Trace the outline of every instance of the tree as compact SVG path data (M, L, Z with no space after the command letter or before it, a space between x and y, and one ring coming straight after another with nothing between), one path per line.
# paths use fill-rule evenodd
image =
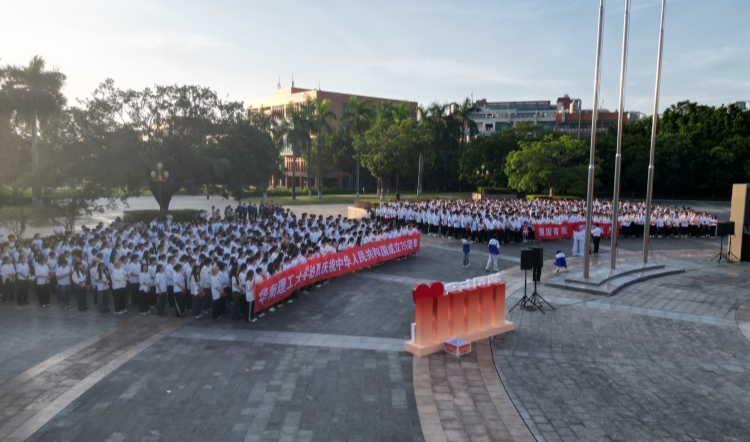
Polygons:
M417 158L420 146L424 141L424 133L415 120L411 118L398 121L388 118L378 118L368 130L362 136L355 139L355 148L362 153L361 157L363 165L381 182L380 191L380 199L383 200L385 194L382 183L391 177L396 175L408 173L410 165Z
M280 165L279 147L272 139L268 133L263 132L245 120L239 120L230 126L228 133L219 139L218 143L211 146L210 157L217 158L213 164L214 182L223 182L236 198L240 199L245 188L251 186L265 192L271 178L280 172Z
M66 99L61 91L67 77L56 68L46 70L46 64L42 57L34 56L28 66L7 66L1 70L6 80L2 87L10 100L11 105L16 114L18 119L28 126L31 133L31 153L32 171L37 174L41 160L38 151L38 126L45 123L49 117L61 111L65 105ZM32 188L32 201L35 206L42 206L41 187L36 183Z
M207 184L220 185L231 184L214 174L213 163L221 158L212 157L213 148L235 123L244 119L243 104L238 102L223 102L211 89L198 86L157 86L140 91L116 89L112 80L107 80L94 93L92 98L84 102L85 109L97 130L105 134L106 148L99 154L120 165L115 172L120 174L122 185L131 188L149 188L160 207L161 214L165 215L174 194L183 187ZM170 174L166 181L156 181L150 178L150 173L156 169L157 162Z
M349 100L347 110L342 117L345 122L347 128L352 134L355 139L365 133L369 128L374 115L373 105L371 99L365 99L360 101L353 95ZM361 154L359 150L355 148L356 154L356 194L355 198L359 200L360 178L360 172Z
M328 121L338 119L330 108L330 100L326 99L322 100L316 98L312 126L313 129L317 131L316 143L317 145L317 185L318 199L322 199L322 192L321 188L322 184L321 165L321 137L323 133L327 133L331 131L331 127Z
M510 187L521 191L535 192L542 186L546 186L549 190L549 195L553 196L555 191L562 192L572 189L585 187L587 176L587 166L583 163L589 150L583 142L567 135L557 136L549 133L542 140L534 141L523 141L519 143L520 149L508 154L505 167L505 172L508 177Z
M471 119L471 115L478 111L480 109L474 105L468 97L461 103L456 105L455 116L461 123L460 148L459 159L463 159L464 150L466 142L471 140L478 132L478 128L475 122ZM459 193L461 190L461 182L459 178Z

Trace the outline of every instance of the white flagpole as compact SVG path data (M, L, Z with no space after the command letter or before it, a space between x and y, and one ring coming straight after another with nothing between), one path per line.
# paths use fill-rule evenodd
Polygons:
M644 226L644 235L642 265L648 264L648 253L650 246L650 227L653 187L655 151L657 135L659 102L661 75L663 48L666 0L662 0L662 6L657 63L655 93L652 132L650 151L650 161L648 171L648 176L646 202L646 208Z
M595 181L595 170L596 144L600 83L603 30L604 10L604 0L600 0L598 27L597 49L596 53L593 109L591 131L590 162L588 172L587 203L584 259L583 278L589 278L590 253L593 203L593 193Z
M624 116L624 102L627 60L629 38L630 0L625 0L623 40L620 83L619 110L617 132L617 143L615 163L614 192L612 203L613 207L612 228L610 259L610 268L613 272L616 268L616 260L618 235L618 215L621 174L622 143Z

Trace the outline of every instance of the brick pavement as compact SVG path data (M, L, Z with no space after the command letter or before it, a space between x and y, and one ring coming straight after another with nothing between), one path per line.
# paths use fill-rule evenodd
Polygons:
M738 305L750 297L747 288L750 278L739 266L717 266L701 261L698 267L683 275L671 276L629 287L614 297L604 298L547 288L540 290L558 309L547 314L515 310L509 319L516 323L516 332L498 337L493 342L494 361L509 395L538 441L606 441L610 440L719 441L747 440L750 429L746 416L750 410L750 342L726 319L734 318ZM590 308L590 302L598 303L599 308ZM509 301L521 295L517 292Z

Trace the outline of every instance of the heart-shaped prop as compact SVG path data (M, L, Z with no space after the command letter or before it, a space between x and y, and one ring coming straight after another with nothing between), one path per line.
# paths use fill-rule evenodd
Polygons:
M435 281L437 282L431 282L429 286L425 284L420 284L414 287L412 294L412 296L415 303L417 299L429 298L441 296L444 294L444 287L441 282Z

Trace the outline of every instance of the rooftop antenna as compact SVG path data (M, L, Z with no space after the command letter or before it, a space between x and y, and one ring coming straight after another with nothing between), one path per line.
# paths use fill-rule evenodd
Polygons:
M321 90L320 81L319 82L319 86L318 90L320 91Z
M280 75L278 78L277 89L281 89Z
M294 88L294 81L293 72L292 74L292 82L291 87Z

